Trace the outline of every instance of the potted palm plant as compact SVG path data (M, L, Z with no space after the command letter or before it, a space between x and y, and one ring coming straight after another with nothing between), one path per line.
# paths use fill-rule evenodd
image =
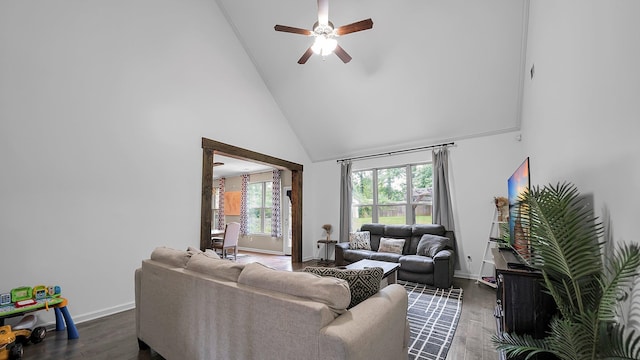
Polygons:
M550 354L559 359L585 360L590 359L640 359L640 336L627 328L621 323L620 302L629 296L640 267L640 247L636 244L621 243L604 253L604 227L595 217L591 208L585 205L577 189L573 184L564 183L553 186L534 187L522 196L520 203L521 213L530 230L528 236L532 252L525 261L542 273L545 288L555 301L558 311L549 324L547 336L541 339L535 339L529 335L503 334L492 339L497 349L503 351L509 356L524 356L527 360L538 354Z

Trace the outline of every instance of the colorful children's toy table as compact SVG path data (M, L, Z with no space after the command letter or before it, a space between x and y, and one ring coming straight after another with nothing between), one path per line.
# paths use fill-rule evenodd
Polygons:
M76 339L80 337L67 308L67 299L60 297L48 297L44 299L35 300L35 304L17 308L12 304L0 306L0 326L4 325L4 319L7 318L19 316L32 312L43 310L49 310L49 308L53 308L55 313L56 323L56 331L60 331L64 330L66 325L68 339Z

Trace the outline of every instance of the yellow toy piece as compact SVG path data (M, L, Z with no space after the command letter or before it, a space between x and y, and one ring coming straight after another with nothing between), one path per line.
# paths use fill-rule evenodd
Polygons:
M0 326L0 360L13 360L22 359L23 353L23 349L22 344L16 342L16 335L12 330L10 325Z
M23 317L18 323L14 325L12 329L18 343L25 344L31 342L34 344L40 343L46 336L46 328L41 326L36 328L37 320L36 315L30 314Z

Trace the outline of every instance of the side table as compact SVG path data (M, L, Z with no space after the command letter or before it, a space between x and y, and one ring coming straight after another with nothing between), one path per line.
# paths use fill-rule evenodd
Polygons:
M321 245L319 244L324 244L325 248L325 257L323 261L322 257L318 264L324 265L327 265L331 263L329 259L329 246L333 244L334 246L337 242L337 240L324 239L316 241L319 247Z

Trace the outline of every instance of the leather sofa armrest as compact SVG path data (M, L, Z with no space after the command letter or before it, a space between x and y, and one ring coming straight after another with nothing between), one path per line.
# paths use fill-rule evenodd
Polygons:
M337 266L342 266L346 265L344 258L343 251L349 249L349 242L341 242L343 243L339 243L335 244L335 261Z
M454 268L454 264L455 260L453 250L445 249L437 253L433 258L434 262L434 286L441 288L447 288L451 287L453 279Z

